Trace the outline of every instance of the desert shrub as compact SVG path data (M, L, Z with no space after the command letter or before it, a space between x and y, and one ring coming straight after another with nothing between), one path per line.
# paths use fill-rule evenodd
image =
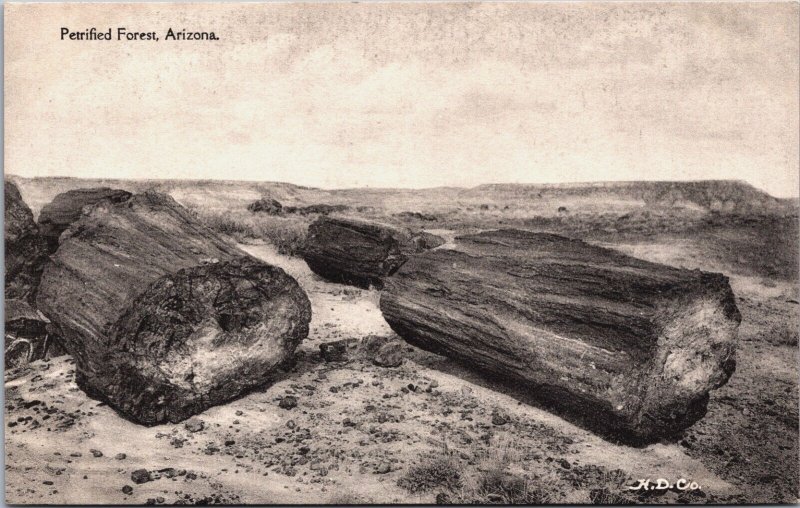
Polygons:
M797 323L782 321L782 322L774 324L770 330L766 333L766 338L769 343L777 345L792 346L798 346L798 332Z
M528 504L532 505L547 504L551 502L552 498L547 485L535 478L523 477L499 468L483 472L477 479L474 491L468 494L471 502L477 502L481 504Z
M639 504L641 501L637 499L637 497L631 493L614 490L608 487L602 487L604 488L592 489L589 493L589 499L591 504L602 505L626 505Z
M307 233L307 223L303 221L289 219L271 218L273 223L271 225L263 224L259 237L265 240L275 246L279 253L290 256L297 256L301 255L305 244Z
M404 476L398 480L398 485L412 493L421 493L430 491L434 489L440 489L454 490L459 489L462 485L462 477L460 468L458 462L452 457L447 456L443 457L430 457L426 458L419 464L410 468Z
M251 225L226 215L198 215L198 218L209 228L226 235L231 236L240 240L248 236L255 237L255 233Z
M350 490L338 491L329 498L327 504L332 505L340 505L344 506L351 505L358 505L375 504L372 500Z
M290 256L296 256L301 254L306 239L308 223L306 219L295 217L281 217L262 214L254 214L243 211L228 211L220 213L214 213L195 210L196 217L208 227L218 232L232 237L241 243L250 239L260 239L274 246L279 253Z

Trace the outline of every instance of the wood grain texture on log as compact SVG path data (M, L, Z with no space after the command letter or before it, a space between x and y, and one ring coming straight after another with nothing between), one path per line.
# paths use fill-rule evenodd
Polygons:
M296 281L282 270L251 258L220 236L195 221L192 215L167 195L147 192L120 202L102 201L82 210L83 215L61 235L59 247L45 269L37 300L39 308L60 330L64 346L76 360L78 385L90 394L104 400L133 421L146 424L178 421L269 381L276 368L291 356L299 342L307 336L311 310L309 300Z
M53 200L41 209L38 219L39 227L48 244L50 251L53 252L57 249L59 237L69 226L80 218L84 207L93 205L101 201L107 200L113 202L120 202L125 201L131 197L131 193L124 190L98 187L96 188L84 188L70 190L56 195Z
M4 188L5 252L5 299L21 299L31 303L35 297L43 267L47 259L47 250L46 245L37 225L34 221L32 212L23 199L16 185L6 179Z
M312 271L330 281L366 288L373 286L380 289L383 285L383 279L391 275L413 254L437 247L445 243L441 237L425 232L414 232L409 229L363 219L322 216L309 226L303 257Z
M321 216L309 226L303 257L312 271L330 281L366 288L370 286L382 287L383 279L396 271L408 258L401 248L409 239L409 235L402 229L376 222L358 219Z
M628 438L649 440L685 429L704 415L709 391L724 384L735 369L735 338L741 318L726 276L682 269L642 261L608 249L555 235L512 230L502 230L458 237L455 249L437 249L414 256L387 280L379 308L394 331L412 344L458 360L526 387L533 396L577 416L596 429L615 430Z

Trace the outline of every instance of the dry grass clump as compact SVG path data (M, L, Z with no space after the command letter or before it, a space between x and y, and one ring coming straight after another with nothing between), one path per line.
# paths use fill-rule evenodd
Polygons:
M398 485L412 493L423 493L438 489L454 491L462 487L462 468L455 458L449 455L436 457L430 456L424 458L420 464L410 468L404 476L398 480Z
M777 345L792 346L798 346L798 333L797 323L793 322L781 321L781 322L774 324L769 331L765 335L767 342Z
M197 217L208 227L218 232L232 237L241 243L251 239L260 239L274 246L280 254L291 256L301 256L306 237L309 219L296 217L280 217L235 210L218 213L195 210Z
M557 487L557 477L547 480L530 472L521 472L518 467L522 458L509 442L499 442L489 448L475 447L469 450L471 454L449 450L446 444L438 453L425 455L418 465L410 468L403 478L397 484L412 493L436 493L436 504L548 504L557 499L552 490Z
M549 504L553 499L551 492L552 487L539 479L522 476L503 469L494 469L482 473L477 477L474 488L461 492L459 503L498 504L519 504L534 505Z

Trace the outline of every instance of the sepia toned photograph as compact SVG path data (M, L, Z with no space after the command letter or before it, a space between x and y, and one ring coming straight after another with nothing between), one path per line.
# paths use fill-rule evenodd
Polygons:
M4 502L13 505L479 505L796 504L800 499L798 337L800 330L800 4L793 2L532 2L4 3Z

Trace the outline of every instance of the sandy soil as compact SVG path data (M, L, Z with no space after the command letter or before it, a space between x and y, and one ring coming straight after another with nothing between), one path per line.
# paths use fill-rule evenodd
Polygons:
M271 385L226 405L210 409L192 420L202 422L202 429L184 423L146 428L126 421L109 408L89 398L75 386L73 361L64 356L6 374L6 502L43 504L130 503L280 503L435 502L436 490L413 494L397 483L430 454L452 454L467 474L479 474L489 461L502 461L508 469L546 480L555 502L589 503L591 490L604 486L622 492L622 484L641 478L696 481L702 489L693 497L681 497L673 491L649 502L790 501L797 499L797 347L769 343L760 337L778 315L796 320L797 296L793 285L744 277L731 279L744 317L738 370L728 385L713 394L708 416L687 432L683 440L637 448L612 443L529 403L529 394L498 384L446 359L408 346L404 363L398 368L382 368L361 357L341 363L326 363L319 354L320 343L392 333L378 310L379 293L326 283L310 273L302 260L280 256L268 245L244 245L250 254L287 269L307 291L314 307L310 337L300 346L296 368ZM648 259L692 266L690 258L675 259L665 246L629 245L618 248ZM297 398L296 408L284 409L277 405L288 394ZM135 484L131 474L142 468L150 481Z

